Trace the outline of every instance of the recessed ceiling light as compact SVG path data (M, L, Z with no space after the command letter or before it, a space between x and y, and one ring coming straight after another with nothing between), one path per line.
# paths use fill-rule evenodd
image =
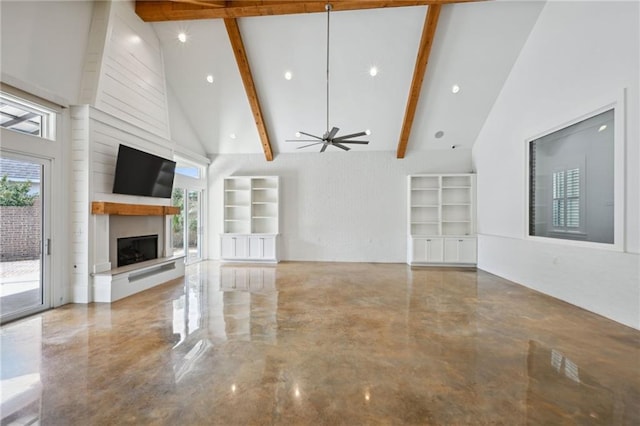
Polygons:
M207 75L206 80L208 81L206 82L213 83L214 79L213 75Z
M301 133L299 132L297 132L296 131L295 136L299 138L300 136L301 138Z
M234 133L232 133L228 136L232 139L236 139L236 134Z
M444 132L440 130L441 131L437 131L434 136L436 137L434 138L438 138L438 139L443 137L444 136Z
M141 42L141 38L137 35L134 35L130 37L130 41L135 44L137 44Z
M369 71L370 76L375 77L378 73L378 68L374 66L372 66Z
M365 132L366 135L370 135L371 134L371 130L370 129L366 129Z
M460 90L460 86L456 84L454 84L451 89L452 93L457 94Z
M607 128L607 125L602 125L598 130L598 132L602 132L603 131Z
M186 33L182 32L178 34L178 40L183 43L185 43L187 39Z
M286 71L284 75L285 79L287 80L291 80L292 78L292 73L290 71Z

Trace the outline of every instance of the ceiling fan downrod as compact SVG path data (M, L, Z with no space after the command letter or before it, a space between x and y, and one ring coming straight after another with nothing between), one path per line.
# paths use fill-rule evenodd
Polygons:
M340 129L336 127L329 129L330 95L330 13L333 7L328 2L325 6L327 13L326 54L326 130L323 137L300 131L298 134L314 138L305 140L298 139L294 140L286 140L289 142L312 142L312 143L296 148L299 149L322 144L320 152L324 152L329 145L334 146L346 151L351 149L343 144L368 144L370 141L354 140L350 140L353 138L370 134L369 130L339 137L335 137Z

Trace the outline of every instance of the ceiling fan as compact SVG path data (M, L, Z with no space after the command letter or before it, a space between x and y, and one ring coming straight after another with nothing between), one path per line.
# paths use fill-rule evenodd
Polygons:
M328 146L334 146L346 151L351 149L344 144L361 144L366 145L370 141L360 140L352 140L355 138L370 134L369 130L359 132L343 136L336 137L339 127L333 127L329 131L329 45L330 23L330 12L332 8L331 4L326 4L327 16L327 44L326 93L327 102L326 103L326 131L322 137L301 131L297 132L296 136L304 135L314 139L303 139L285 140L288 142L312 142L312 143L296 148L301 149L322 144L320 152L324 152Z

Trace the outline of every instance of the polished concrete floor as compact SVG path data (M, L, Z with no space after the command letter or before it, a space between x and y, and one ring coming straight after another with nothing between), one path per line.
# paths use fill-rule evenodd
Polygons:
M1 330L3 423L17 422L50 425L120 425L124 424L193 425L234 425L495 424L514 425L537 424L640 424L640 332L478 270L413 269L401 264L332 263L281 263L276 267L226 266L205 262L187 267L187 276L112 304L70 305L6 325Z

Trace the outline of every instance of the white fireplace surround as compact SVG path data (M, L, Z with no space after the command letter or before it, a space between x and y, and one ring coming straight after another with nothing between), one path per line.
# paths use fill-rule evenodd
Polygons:
M100 214L93 214L93 220L94 262L92 267L93 287L93 301L98 302L105 302L109 303L180 277L184 275L184 256L170 256L171 251L169 233L171 229L171 215L143 215L139 216ZM117 268L117 238L128 237L151 234L158 234L158 259L151 260Z
M117 242L118 238L124 238L148 235L158 235L158 257L166 257L164 250L164 216L126 216L110 215L109 234L109 261L112 266L117 266Z

